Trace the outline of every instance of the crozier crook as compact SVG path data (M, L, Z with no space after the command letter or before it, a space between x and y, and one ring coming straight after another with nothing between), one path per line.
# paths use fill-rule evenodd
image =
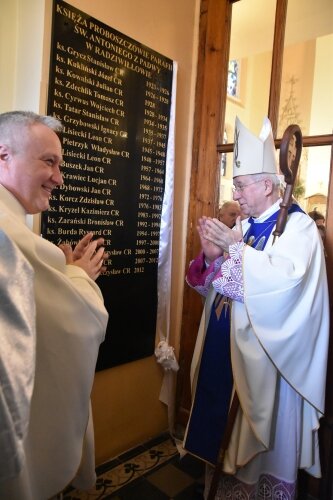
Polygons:
M284 232L288 214L288 210L292 202L292 196L300 159L302 148L302 135L301 130L298 125L294 124L288 126L283 135L280 147L280 169L284 176L286 186L282 202L281 201L276 227L273 233L274 238L273 241L273 245L276 240Z

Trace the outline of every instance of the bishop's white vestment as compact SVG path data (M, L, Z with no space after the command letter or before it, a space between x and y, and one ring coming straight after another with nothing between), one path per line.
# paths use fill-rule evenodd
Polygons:
M224 464L224 472L234 475L221 479L231 484L220 485L220 492L225 487L239 488L239 484L233 483L233 478L239 479L245 487L237 492L245 498L255 498L250 487L266 476L263 488L272 487L270 494L274 493L275 479L291 487L288 498L293 498L298 469L302 468L312 475L320 477L320 468L318 448L318 434L319 420L324 411L324 403L329 325L329 306L325 262L322 244L316 225L306 214L299 212L290 213L284 232L273 245L274 226L263 250L259 251L242 242L229 248L239 266L234 267L228 262L218 264L222 271L217 277L216 270L206 274L205 282L195 287L201 293L212 284L208 293L192 361L193 399L195 397L208 324L216 293L224 295L237 283L242 289L238 300L232 300L230 320L230 347L233 381L239 397L240 405ZM279 202L259 217L257 222L263 222L278 209ZM243 235L247 232L250 223L246 219L243 223ZM267 477L270 483L267 487Z

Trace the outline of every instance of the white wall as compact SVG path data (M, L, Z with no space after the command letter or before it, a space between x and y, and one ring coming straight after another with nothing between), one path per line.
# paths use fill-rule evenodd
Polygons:
M40 108L40 89L42 70L42 58L44 27L44 0L0 0L0 75L0 111L2 112L14 109L24 109L38 112Z

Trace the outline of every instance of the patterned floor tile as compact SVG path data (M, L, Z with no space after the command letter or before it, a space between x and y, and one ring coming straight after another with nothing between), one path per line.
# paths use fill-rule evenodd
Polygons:
M64 493L63 500L98 500L110 498L121 489L140 478L144 477L151 472L159 468L174 458L178 456L178 451L170 436L164 436L162 442L160 438L150 442L150 444L156 443L149 449L143 445L120 456L110 462L112 466L107 463L100 466L97 470L97 480L95 488L87 492L71 489L67 489Z

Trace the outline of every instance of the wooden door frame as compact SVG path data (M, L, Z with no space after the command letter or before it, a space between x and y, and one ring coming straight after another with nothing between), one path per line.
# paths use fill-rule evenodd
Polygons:
M232 2L228 0L202 0L200 10L198 67L195 100L196 104L194 119L194 131L192 151L192 163L188 225L186 256L186 262L190 262L198 253L200 249L200 242L196 228L198 219L204 214L210 216L216 215L219 197L219 154L217 150L217 144L222 142L222 125L225 115L226 92L220 91L227 88L227 74L230 39ZM185 286L183 298L183 311L179 363L178 381L177 386L175 423L181 426L185 426L188 418L190 405L190 383L189 376L191 359L186 355L193 352L202 310L202 302L198 294L189 288Z

